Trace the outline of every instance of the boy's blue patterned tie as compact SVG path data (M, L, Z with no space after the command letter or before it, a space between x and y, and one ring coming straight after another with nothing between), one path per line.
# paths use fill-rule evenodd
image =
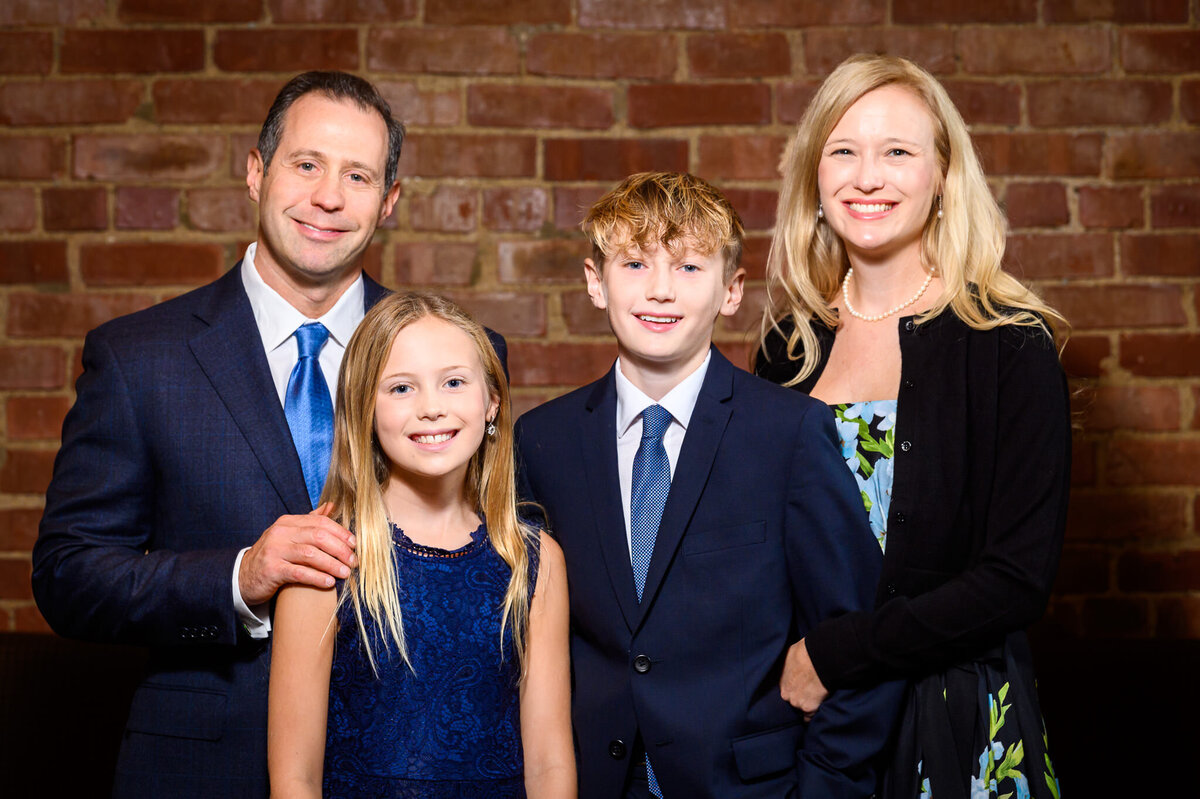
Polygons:
M332 449L333 429L333 409L330 393L319 364L319 354L330 334L321 323L305 323L295 331L299 352L299 359L290 376L285 399L285 414L301 463L307 489L313 508L317 505L329 468Z
M658 405L651 405L643 411L641 441L633 462L630 514L631 540L631 555L637 598L641 601L652 554L663 511L671 485L670 465L663 443L663 437L673 417L667 410ZM647 754L646 765L650 794L662 799L662 793Z

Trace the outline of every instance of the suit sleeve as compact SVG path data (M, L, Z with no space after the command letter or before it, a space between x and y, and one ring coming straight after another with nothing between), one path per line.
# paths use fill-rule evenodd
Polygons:
M176 553L160 547L155 528L156 482L168 478L156 473L153 458L139 423L131 387L111 346L98 331L88 335L83 350L83 373L76 384L77 398L64 423L63 442L58 454L33 555L32 589L40 611L57 633L73 638L148 645L236 642L237 628L230 579L238 547Z
M814 401L802 417L800 443L795 453L788 497L788 559L801 633L824 621L871 608L883 557L869 529L862 501L838 449L832 415ZM898 710L904 683L890 682L869 688L835 690L823 703L808 727L801 750L797 754L798 796L863 797L871 795L876 785L876 762L887 742Z

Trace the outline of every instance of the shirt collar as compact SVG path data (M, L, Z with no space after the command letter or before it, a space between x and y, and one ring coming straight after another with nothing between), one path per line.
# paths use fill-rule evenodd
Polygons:
M285 342L302 325L311 320L289 303L265 282L254 265L257 242L251 242L242 260L242 281L266 350L270 352ZM331 309L318 319L329 331L334 340L344 348L364 315L365 286L360 272L356 279L346 290Z
M615 367L615 384L617 396L617 439L623 438L645 409L651 405L658 404L670 412L674 420L686 430L703 384L711 359L711 349L701 365L681 381L657 403L633 384L621 371L621 362L618 357Z

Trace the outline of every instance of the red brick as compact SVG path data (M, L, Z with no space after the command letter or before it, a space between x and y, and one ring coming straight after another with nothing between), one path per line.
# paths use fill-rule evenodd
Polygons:
M1101 277L1113 274L1113 238L1107 234L1087 234L1063 233L1059 234L1015 234L1009 236L1004 265L1006 269L1019 277L1027 280L1057 277ZM1074 325L1075 320L1068 315Z
M732 317L718 316L715 329L714 338L738 341L744 341L753 338L756 342L767 298L765 286L755 285L745 287L742 302ZM743 356L733 362L744 369L748 362Z
M121 20L136 22L254 22L262 19L262 0L119 0L118 13ZM275 22L284 21L276 13Z
M207 124L230 123L253 123L261 125L281 85L280 81L243 79L225 80L197 79L165 79L154 82L153 95L157 120L162 123L192 123Z
M1111 556L1107 551L1089 548L1085 549L1065 547L1063 553L1052 591L1057 595L1084 594L1098 594L1107 592L1110 582Z
M256 229L256 217L254 205L248 199L245 186L234 188L213 188L193 189L187 192L187 212L190 225L194 230L209 231L250 231Z
M1091 486L1096 485L1097 479L1096 462L1097 458L1096 447L1089 441L1075 435L1073 438L1070 482L1072 487Z
M591 256L590 246L584 240L561 239L530 241L502 241L497 246L499 278L502 283L582 283L584 259Z
M61 139L42 136L26 137L22 136L0 137L0 179L50 179L63 175L65 160L65 143Z
M1135 133L1110 135L1105 145L1105 162L1108 173L1115 178L1176 178L1200 176L1200 133L1170 133L1141 132Z
M520 24L528 25L551 24L568 24L571 20L571 0L508 0L504 3L493 0L425 0L425 20L433 24L464 25L497 25Z
M1128 30L1122 32L1121 49L1123 67L1129 72L1154 72L1163 73L1192 72L1200 70L1200 31L1192 30Z
M354 29L230 29L218 31L213 48L213 62L221 70L254 72L259 71L294 72L317 69L353 71L359 69L359 57L357 33Z
M791 71L791 60L790 47L787 37L781 33L712 33L691 35L687 39L687 51L691 77L696 78L759 78L769 76L789 75Z
M1099 597L1086 600L1083 609L1083 622L1086 638L1133 638L1148 637L1151 631L1150 614L1150 604L1147 600L1121 597Z
M633 173L643 171L688 171L688 143L684 140L662 139L547 139L544 144L545 179L554 181L620 180Z
M1036 183L1010 183L1006 190L1004 204L1006 215L1013 228L1054 227L1066 224L1070 218L1067 202L1065 185L1059 183L1040 182Z
M406 143L406 152L400 162L400 173L405 176L440 177L533 177L536 166L536 140L532 137L520 136L470 135L433 134L414 134Z
M542 187L520 187L504 187L484 190L482 200L483 225L489 230L530 232L539 230L546 221L549 205L548 191Z
M580 273L580 289L561 292L562 314L569 334L591 336L608 334L611 330L606 313L593 305L583 286L582 273Z
M0 600L27 599L32 599L31 574L31 564L29 556L17 558L0 558Z
M649 3L644 0L578 0L578 26L585 28L630 28L654 30L670 29L713 30L722 30L727 27L726 4L724 0L657 0ZM454 0L441 0L448 3Z
M73 174L77 179L92 180L197 180L217 174L224 164L226 146L222 138L210 135L107 135L81 134L75 136Z
M769 122L771 111L770 89L766 84L676 84L630 85L627 96L629 124L639 128L675 126L738 124L752 125Z
M413 230L452 232L467 232L475 229L478 205L478 196L475 188L447 185L440 185L431 194L412 194L409 198L409 224Z
M766 236L747 236L743 242L743 253L740 267L746 269L746 280L761 280L766 278L766 266L772 237Z
M8 240L0 249L0 284L43 283L57 283L64 284L68 283L67 262L67 247L65 241L34 240Z
M103 230L107 228L107 190L101 187L90 187L86 188L47 188L42 191L43 225L47 231L70 231Z
M582 221L587 211L609 188L608 184L577 187L558 186L554 190L554 225L557 229L578 232Z
M1156 601L1156 625L1155 634L1157 638L1192 639L1200 638L1200 597L1187 596L1185 597L1164 597Z
M36 221L36 200L32 189L24 188L0 188L0 231L11 232L29 231L33 228Z
M166 188L118 187L116 191L116 204L115 225L117 229L137 229L168 230L174 228L178 223L178 190Z
M1123 554L1118 563L1119 586L1122 591L1185 591L1200 589L1200 550L1184 550L1167 553L1163 552L1131 552Z
M477 270L478 256L475 243L441 242L405 242L395 245L395 260L397 281L403 286L456 285L463 286L471 284Z
M482 324L508 337L517 336L543 336L546 330L545 295L511 292L476 293L472 292L449 292L448 296L467 310Z
M70 406L69 399L61 396L10 397L6 403L7 433L9 441L24 440L57 440L60 436L63 420Z
M1112 55L1108 31L1097 27L1059 27L1050 28L1020 27L995 28L991 27L967 28L958 30L957 49L964 71L982 74L1084 74L1105 72L1112 67Z
M784 82L776 84L775 91L776 116L779 122L786 123L798 123L819 87L819 83L812 81L802 81L800 82Z
M1190 122L1200 122L1200 81L1182 81L1180 89L1180 107L1183 117Z
M763 135L738 135L734 136L701 136L699 143L699 172L709 180L777 180L779 176L779 162L787 142L786 137Z
M0 511L0 551L31 551L37 536L39 523L42 513L42 509L15 508Z
M1200 377L1200 334L1188 333L1131 333L1121 335L1119 342L1121 367L1139 376L1154 377Z
M28 346L0 346L0 389L55 389L64 387L66 375L64 354L62 348L51 346L32 345Z
M1014 126L1020 124L1020 112L1021 90L1019 84L1008 82L998 82L974 80L943 81L952 100L968 124L992 124Z
M1069 506L1066 535L1069 542L1137 540L1150 541L1181 539L1185 535L1187 504L1185 496L1174 492L1159 492L1110 490L1105 492L1076 491Z
M1045 299L1063 314L1076 329L1173 326L1187 324L1182 305L1182 293L1178 285L1153 284L1154 285L1049 286L1045 292Z
M257 147L258 131L251 133L233 133L229 135L229 150L231 154L229 176L243 182L247 175L247 158L250 152Z
M1188 0L1044 0L1044 14L1047 22L1059 23L1070 22L1111 21L1121 23L1169 22L1185 23L1188 18Z
M829 73L848 56L858 52L883 53L907 57L933 73L948 73L956 71L953 32L947 29L848 28L844 29L812 29L804 31L804 44L805 62L808 72L823 75Z
M385 82L376 83L378 89L390 106L394 116L408 125L433 126L452 126L461 123L460 97L457 90L423 90L412 82Z
M46 32L0 32L0 73L15 74L49 74L52 65L53 53L53 34Z
M412 19L416 16L417 0L270 0L269 5L273 21L277 23L317 23L326 24L368 22L389 23Z
M1192 386L1192 399L1193 415L1189 425L1190 429L1200 429L1200 385ZM1200 512L1194 516L1197 522L1197 527L1200 528ZM1200 497L1197 497L1197 510L1200 511Z
M199 29L154 29L144 28L136 30L100 30L70 29L63 31L60 55L60 70L64 73L152 73L202 70L204 66L204 32Z
M26 450L9 448L3 455L4 459L0 469L0 491L15 494L44 494L50 481L55 454L55 450ZM23 595L5 594L10 598L18 598ZM0 576L0 585L4 584L5 578ZM11 561L0 560L0 566ZM0 593L5 593L1 588Z
M886 4L875 0L849 0L840 3L782 2L775 0L740 0L729 5L730 28L747 27L792 27L801 28L819 25L854 25L879 24L885 22Z
M1190 184L1188 185L1173 185L1156 187L1151 190L1151 225L1157 228L1190 227L1200 226L1200 185Z
M525 67L530 74L593 79L617 78L668 79L674 74L677 57L675 39L658 35L580 33L548 31L532 34L526 44Z
M1200 485L1200 470L1191 467L1200 459L1200 438L1112 439L1108 445L1107 473L1109 481L1115 485Z
M70 26L102 17L106 14L107 0L5 0L0 6L0 25L26 26L47 25Z
M1073 334L1068 340L1062 354L1063 368L1069 377L1098 377L1102 374L1103 361L1111 355L1111 345L1108 337L1103 335Z
M616 343L584 343L512 341L509 345L509 360L513 386L550 386L555 385L576 386L585 384L600 377L611 367L616 355Z
M1002 23L1035 22L1037 18L1037 0L1002 0L986 3L966 3L955 0L894 0L893 11L893 21L900 24L912 24L945 23L953 24L972 23Z
M367 66L371 71L422 74L427 73L462 74L515 74L519 67L519 44L511 33L504 29L466 29L421 27L417 28L391 28L372 30L368 33L367 48Z
M42 616L35 605L31 603L12 607L13 621L13 631L18 632L52 633L52 629Z
M1125 125L1142 126L1169 120L1172 113L1172 87L1167 81L1111 80L1082 80L1032 83L1027 87L1030 122L1036 126L1059 127L1075 127L1089 125Z
M1140 227L1144 219L1142 187L1080 186L1078 190L1078 210L1080 223L1087 227L1117 228Z
M484 84L469 87L467 95L467 118L472 125L486 127L517 127L601 129L610 128L614 122L612 90L605 88Z
M774 225L778 197L775 190L723 188L722 192L738 213L746 230L770 230Z
M1126 275L1143 275L1197 277L1197 255L1200 251L1200 234L1192 233L1168 234L1126 234L1120 236L1122 272Z
M142 85L139 81L71 80L64 81L14 82L0 85L0 123L17 126L26 125L48 125L118 123L128 120L140 104L143 91Z
M1038 133L975 133L973 140L982 160L985 171L990 175L1086 176L1099 174L1103 136L1095 134Z
M226 266L223 248L215 244L121 242L123 243L83 244L80 248L80 269L84 281L88 286L193 285L209 281L221 275Z
M1180 429L1181 409L1179 390L1175 387L1156 385L1129 385L1125 386L1100 386L1084 395L1076 394L1078 410L1084 414L1084 426L1089 431L1123 429L1127 430L1166 431Z

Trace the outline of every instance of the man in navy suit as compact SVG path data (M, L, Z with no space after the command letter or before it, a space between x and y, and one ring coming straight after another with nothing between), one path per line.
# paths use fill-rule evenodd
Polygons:
M285 413L285 396L300 356L296 330L317 321L329 332L316 357L325 388L333 395L342 352L366 310L386 292L360 268L376 226L391 213L400 188L394 179L404 131L377 90L365 80L343 73L315 72L297 76L278 95L248 161L248 196L260 206L258 236L237 266L213 283L147 310L102 325L87 336L75 404L67 418L33 558L33 588L40 609L55 631L66 636L150 647L148 671L135 693L118 763L115 795L139 797L261 797L267 794L266 733L270 600L284 583L330 586L356 563L351 534L312 508L312 485L318 492L328 465L303 465Z
M809 722L780 697L779 680L786 653L817 621L871 605L882 561L856 489L839 454L831 412L820 403L737 370L710 343L716 318L734 314L742 298L741 223L728 201L708 184L690 175L651 173L632 176L593 206L583 224L595 246L585 268L589 296L608 315L620 356L605 378L524 414L517 429L526 492L545 508L547 522L566 553L572 622L573 716L582 799L806 797L867 797L875 789L875 762L888 737L898 705L900 685L833 693Z

